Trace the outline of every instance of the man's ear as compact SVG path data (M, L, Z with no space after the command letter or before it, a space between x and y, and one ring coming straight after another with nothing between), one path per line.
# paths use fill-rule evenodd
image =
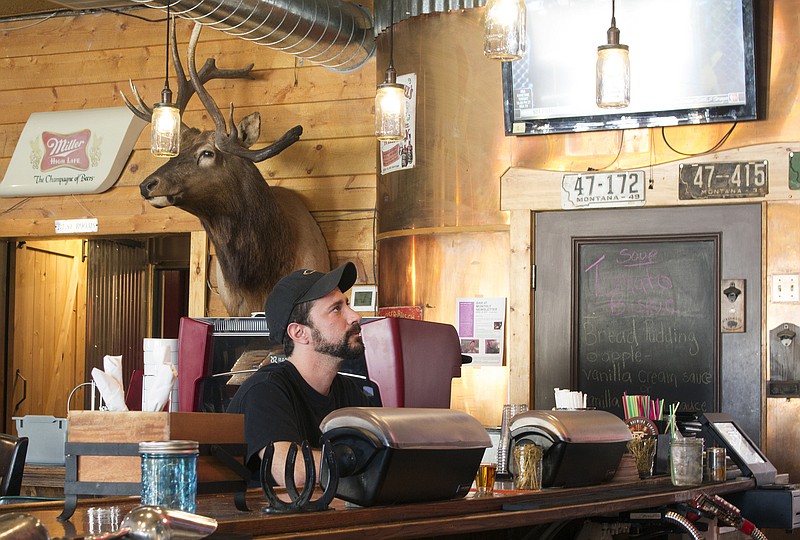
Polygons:
M291 322L288 326L286 330L287 335L296 343L306 344L310 342L310 335L309 328L306 326L296 322Z

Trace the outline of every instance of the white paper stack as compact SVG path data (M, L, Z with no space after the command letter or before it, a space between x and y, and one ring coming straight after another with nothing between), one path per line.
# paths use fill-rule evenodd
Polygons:
M565 389L556 388L554 389L555 397L555 409L585 409L587 406L587 397L583 392L577 391L573 391Z
M169 411L174 412L179 411L177 377L178 353L178 339L166 339L146 338L143 343L144 351L144 371L142 397L142 411L161 411L169 399Z

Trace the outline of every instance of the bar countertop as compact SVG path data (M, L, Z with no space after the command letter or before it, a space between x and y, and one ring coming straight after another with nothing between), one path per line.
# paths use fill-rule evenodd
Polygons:
M744 491L755 487L752 479L740 479L688 488L673 487L668 477L569 489L546 489L540 492L512 491L498 491L488 496L477 496L473 491L465 498L447 501L362 508L349 506L336 498L328 511L288 515L265 514L262 510L267 504L261 490L250 490L246 496L250 512L237 511L231 494L207 495L198 497L197 513L215 518L220 523L214 537L267 539L312 537L319 538L409 538L507 529L577 518L604 515L689 501L699 494L723 494ZM14 512L29 513L38 517L49 531L51 538L80 539L87 535L113 531L127 512L138 504L138 497L112 498L82 498L71 520L63 522L56 520L63 509L63 502L39 502L0 506L0 514Z

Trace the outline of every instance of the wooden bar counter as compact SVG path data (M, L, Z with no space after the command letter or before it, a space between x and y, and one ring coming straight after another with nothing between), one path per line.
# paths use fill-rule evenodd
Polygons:
M345 502L335 499L329 511L290 515L272 515L261 511L267 505L260 489L248 491L249 512L236 511L231 494L210 495L198 497L197 513L218 519L219 527L214 537L221 540L234 539L322 538L335 539L368 538L413 538L497 531L585 517L605 515L689 501L699 494L723 494L744 491L754 487L754 480L741 479L689 488L677 488L672 486L668 477L569 489L547 489L541 492L497 491L492 495L479 497L472 493L462 499L430 503L361 508L346 507ZM0 506L0 514L12 512L29 513L39 517L53 538L79 539L89 534L114 531L126 513L138 503L138 498L95 498L81 499L77 509L69 521L61 522L56 519L63 508L62 502L41 502Z

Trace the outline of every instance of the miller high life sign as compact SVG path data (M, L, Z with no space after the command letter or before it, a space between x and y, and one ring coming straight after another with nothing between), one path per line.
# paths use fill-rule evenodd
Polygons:
M146 123L136 117L125 107L94 109L31 114L23 130L0 187L0 197L13 197L91 193L100 193L110 188L117 180L140 134Z

